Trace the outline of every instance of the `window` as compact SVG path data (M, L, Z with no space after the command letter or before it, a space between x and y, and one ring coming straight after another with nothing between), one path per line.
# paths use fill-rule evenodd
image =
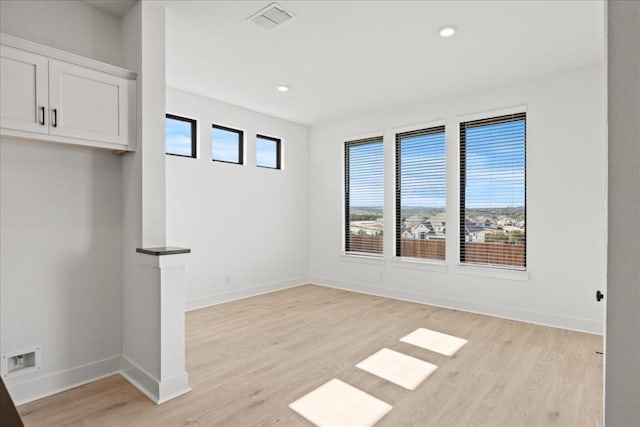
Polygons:
M345 251L379 254L383 253L383 240L384 164L383 141L382 137L378 137L346 142L344 151L345 159Z
M166 114L165 125L165 154L196 158L196 134L197 136L196 120L186 118L170 114Z
M275 169L281 169L281 139L260 135L256 135L256 166Z
M212 124L211 145L212 160L216 161L239 164L243 164L243 131Z
M445 245L446 219L445 215L446 183L445 126L440 126L396 134L396 256L440 260L445 260Z
M526 265L526 113L521 113L460 123L460 262L525 269Z

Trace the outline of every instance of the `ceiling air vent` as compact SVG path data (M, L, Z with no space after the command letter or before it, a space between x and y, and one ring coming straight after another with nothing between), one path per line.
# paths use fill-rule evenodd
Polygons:
M262 9L248 18L246 19L267 30L271 30L287 22L293 18L292 14L276 3L271 3L271 4Z

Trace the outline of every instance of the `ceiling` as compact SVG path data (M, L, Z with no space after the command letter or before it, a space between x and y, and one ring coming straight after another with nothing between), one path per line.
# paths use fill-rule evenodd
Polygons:
M120 17L124 16L129 9L135 4L136 0L84 0L84 2L96 8L115 16Z
M295 18L270 32L245 20L251 15L272 2L267 1L167 1L167 85L299 123L312 125L363 112L497 86L604 61L604 7L601 1L327 1L279 1ZM458 32L451 38L441 38L437 30L446 23L458 26ZM277 92L276 87L283 84L291 87L288 93Z

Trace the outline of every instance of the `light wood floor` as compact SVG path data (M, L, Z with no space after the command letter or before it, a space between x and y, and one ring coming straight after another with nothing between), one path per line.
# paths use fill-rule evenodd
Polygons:
M376 426L599 426L602 418L602 355L602 338L597 336L326 288L308 285L186 313L187 365L193 391L158 407L117 375L18 407L26 426L82 425L115 426L308 426L312 424L287 407L290 403L332 378L338 378L391 404L393 408ZM356 364L384 346L435 364L440 367L414 391L407 390L355 368ZM402 343L399 339L420 326L467 339L468 343L452 358Z

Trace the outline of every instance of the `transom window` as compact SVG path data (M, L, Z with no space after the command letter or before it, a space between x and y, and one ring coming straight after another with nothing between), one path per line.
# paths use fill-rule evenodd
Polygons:
M239 164L243 164L244 131L239 130L214 124L212 125L211 144L211 152L212 160L215 161Z
M165 123L165 150L166 154L178 156L196 158L196 140L197 131L196 120L171 114L166 114Z
M277 138L261 135L256 135L256 165L260 167L276 169L281 169L281 140Z

